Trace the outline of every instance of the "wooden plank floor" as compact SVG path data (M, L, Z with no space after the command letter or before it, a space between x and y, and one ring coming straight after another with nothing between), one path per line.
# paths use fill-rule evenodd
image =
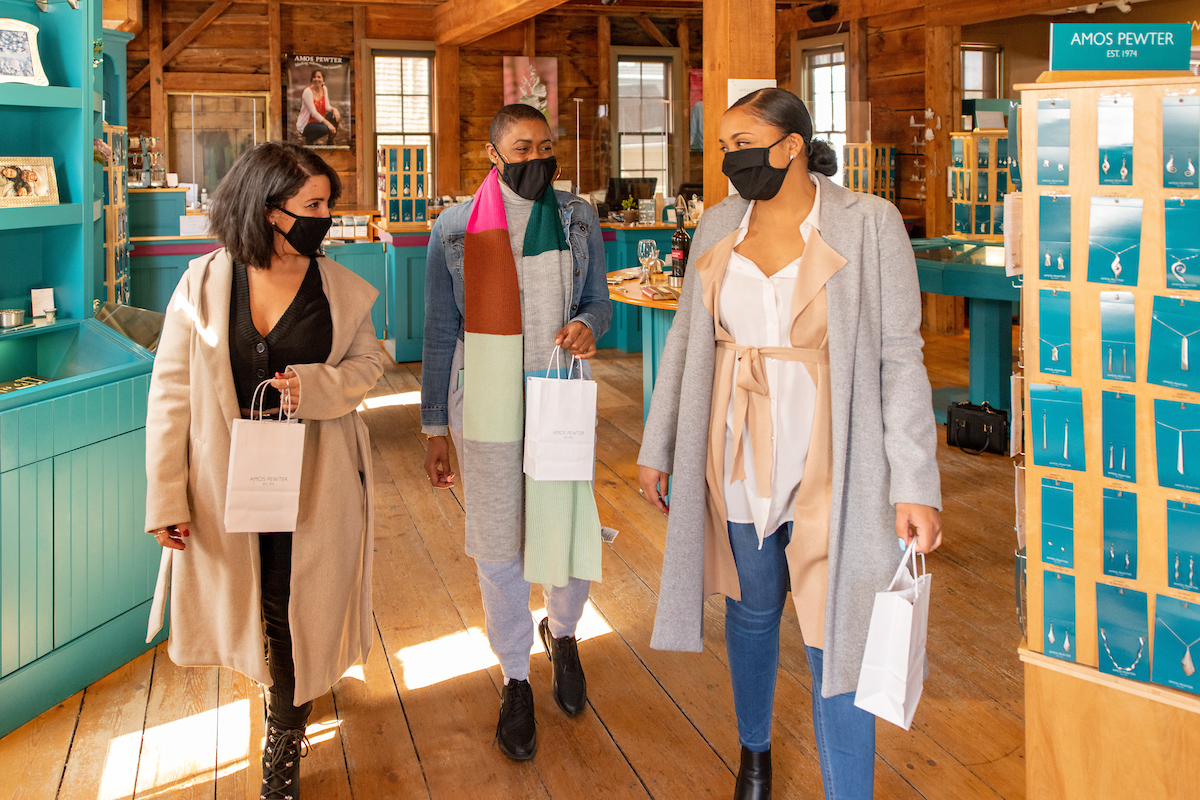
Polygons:
M460 492L433 492L423 473L424 438L419 431L419 364L393 365L373 393L363 414L373 435L377 520L374 589L377 640L368 660L317 702L308 732L313 745L302 767L307 798L431 798L437 800L533 798L726 798L731 796L739 750L723 641L723 604L714 598L707 607L706 649L700 654L663 653L649 648L665 535L665 520L637 495L636 456L642 432L641 357L606 350L593 362L599 389L597 496L602 522L621 531L605 555L603 583L594 586L579 647L589 680L589 709L577 720L561 715L549 694L550 666L539 650L531 663L541 747L532 763L509 763L492 744L502 678L483 636L484 623L473 563L461 550L463 512ZM1012 465L1006 457L965 455L940 444L946 544L929 562L935 588L929 631L930 677L911 732L878 723L876 797L898 799L1025 798L1023 691L1013 593ZM260 689L232 670L176 668L159 646L0 740L0 799L257 798L263 698ZM810 680L794 615L786 612L773 736L776 798L823 797L811 721ZM927 337L926 353L933 385L966 384L967 337ZM541 608L540 590L534 588L531 606Z

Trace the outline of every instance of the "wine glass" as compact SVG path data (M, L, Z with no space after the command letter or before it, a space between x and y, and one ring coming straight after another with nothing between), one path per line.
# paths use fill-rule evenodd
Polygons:
M637 250L639 262L641 266L640 279L640 284L646 284L650 283L651 271L658 258L658 246L656 241L652 239L643 239L638 242Z

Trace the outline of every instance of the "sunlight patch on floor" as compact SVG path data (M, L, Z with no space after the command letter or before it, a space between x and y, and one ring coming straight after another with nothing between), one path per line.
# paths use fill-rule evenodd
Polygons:
M365 410L385 407L407 405L415 405L420 403L420 391L410 391L365 399L358 410Z
M397 655L402 664L404 685L410 690L423 688L464 675L496 666L498 662L490 648L484 631L475 626L464 631L400 650ZM583 641L611 633L612 629L589 600L577 628L577 640ZM535 632L535 641L530 654L540 654L544 650ZM534 612L535 624L547 615L544 608Z

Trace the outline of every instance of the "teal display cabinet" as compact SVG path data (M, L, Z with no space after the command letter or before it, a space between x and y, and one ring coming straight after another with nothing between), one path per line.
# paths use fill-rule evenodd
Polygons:
M605 270L609 273L638 265L637 244L641 239L653 239L658 246L660 257L664 257L669 253L671 239L676 227L667 225L647 226L638 226L604 223L602 227L607 265ZM596 345L599 349L615 348L627 353L642 352L643 340L643 316L636 307L614 302L612 323L609 330Z
M326 243L325 254L371 284L379 293L371 312L372 321L375 327L376 335L381 340L387 338L388 322L387 260L386 245L383 241L368 242ZM424 263L422 259L422 271Z
M387 328L383 346L397 363L420 361L422 356L424 317L425 277L429 231L390 233L379 227L379 234L385 246L385 275L387 302Z
M0 333L0 382L37 375L51 382L0 394L0 735L4 735L143 652L146 622L159 550L144 532L144 422L152 355L92 318L92 304L103 288L95 279L103 245L102 170L93 163L93 139L101 136L103 101L103 59L96 59L95 40L103 40L99 0L81 0L78 8L52 0L43 12L32 0L0 0L0 15L38 25L40 57L50 85L0 84L0 153L48 157L54 164L59 197L58 205L0 209L0 251L9 254L0 273L0 307L30 309L32 288L53 288L58 322Z
M131 188L128 194L128 208L131 238L162 237L178 237L180 233L180 217L186 215L186 188Z
M209 237L143 237L131 240L130 267L131 282L130 305L162 313L166 312L171 296L191 261L222 247L216 239Z

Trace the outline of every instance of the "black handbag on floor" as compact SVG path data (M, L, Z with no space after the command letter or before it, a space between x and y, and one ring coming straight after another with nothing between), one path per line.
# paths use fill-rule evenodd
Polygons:
M946 437L948 445L957 447L965 453L976 455L986 452L1007 454L1009 439L1009 424L1007 411L993 409L987 402L980 406L965 402L949 404L947 411Z

